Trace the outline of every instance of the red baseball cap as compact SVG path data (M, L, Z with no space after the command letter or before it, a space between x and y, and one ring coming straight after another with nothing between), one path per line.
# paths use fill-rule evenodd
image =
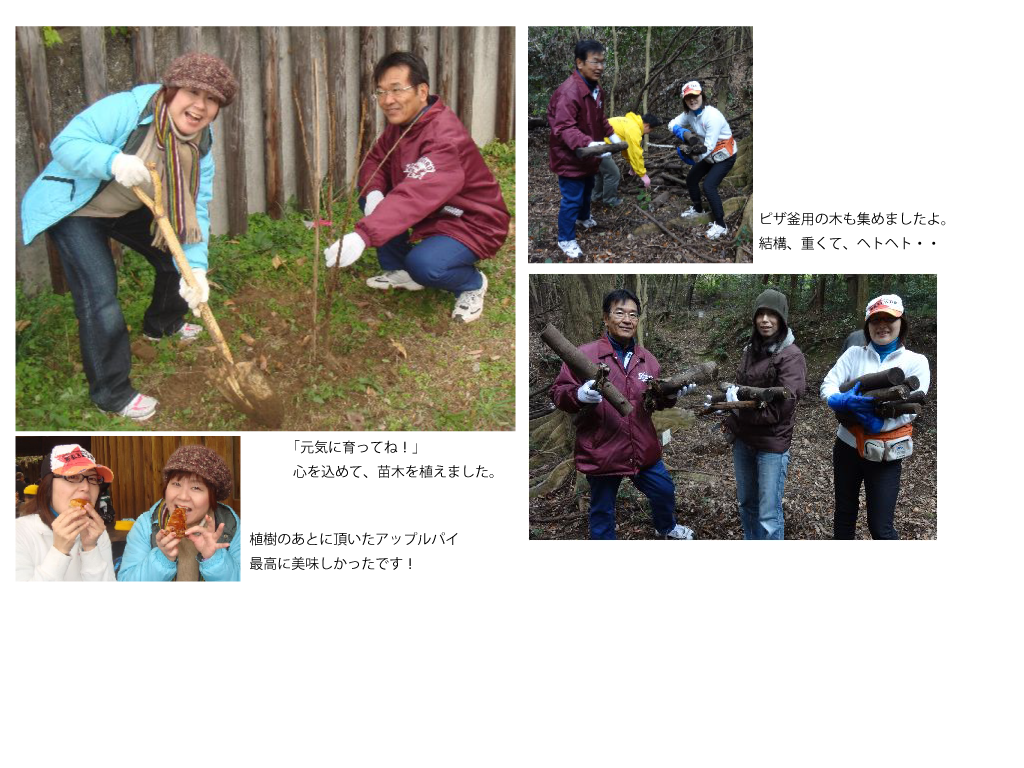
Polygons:
M77 444L56 445L51 451L50 464L51 472L56 475L65 476L78 475L89 469L95 468L104 482L110 483L113 479L113 473L108 467L98 464L92 454Z

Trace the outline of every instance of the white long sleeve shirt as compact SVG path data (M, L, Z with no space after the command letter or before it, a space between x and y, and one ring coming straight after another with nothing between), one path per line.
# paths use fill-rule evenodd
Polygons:
M720 140L732 137L731 128L721 112L712 106L705 106L699 116L693 112L684 112L675 117L669 124L669 129L675 133L674 128L679 127L685 130L689 130L701 137L705 146L705 153L698 157L691 157L695 162L699 162L708 156L715 148Z
M108 533L104 531L91 551L82 551L80 537L76 540L67 556L53 547L53 532L36 514L16 518L16 581L115 581L111 543Z
M845 351L825 377L820 388L820 396L824 401L830 396L839 392L839 387L847 381L869 373L873 373L897 367L901 368L907 377L916 376L920 383L918 389L926 393L930 385L930 370L927 358L923 355L910 351L903 347L889 354L884 361L869 343L867 346L854 346ZM885 419L881 431L887 432L909 423L916 418L912 413L894 418ZM856 439L846 428L840 425L836 436L849 446L856 448Z

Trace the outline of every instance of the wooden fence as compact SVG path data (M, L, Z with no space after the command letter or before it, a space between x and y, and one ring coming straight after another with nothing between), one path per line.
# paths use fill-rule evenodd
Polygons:
M203 444L217 452L232 471L233 487L232 498L225 501L241 516L241 461L240 438L236 436L133 436L92 436L91 451L98 462L111 468L115 476L111 488L113 505L118 519L136 518L161 498L163 487L162 470L171 454L180 446L186 444Z
M431 89L458 113L477 143L514 139L514 28L436 27L221 27L57 28L64 41L47 50L39 27L17 27L20 72L17 121L18 149L27 150L16 166L17 201L50 158L49 142L76 113L101 97L143 83L158 82L163 68L184 51L197 50L217 54L231 66L241 85L236 102L225 109L214 126L217 175L211 212L212 233L243 234L249 213L261 211L277 218L291 194L305 210L312 210L317 167L336 191L346 186L359 160L383 128L372 94L372 69L381 56L395 50L411 50L428 62ZM19 220L18 273L29 289L45 281L43 253L48 248L49 282L61 293L66 287L55 250L43 237L28 247L21 245ZM363 147L357 147L360 125L363 129Z

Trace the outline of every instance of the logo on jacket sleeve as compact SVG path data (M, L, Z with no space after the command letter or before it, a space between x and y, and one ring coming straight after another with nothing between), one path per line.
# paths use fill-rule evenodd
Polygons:
M407 177L413 179L422 179L426 174L435 172L435 166L429 158L424 156L420 158L415 162L406 165L404 170Z

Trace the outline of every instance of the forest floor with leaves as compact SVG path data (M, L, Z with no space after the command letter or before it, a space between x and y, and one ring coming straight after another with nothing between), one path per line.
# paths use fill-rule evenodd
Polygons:
M570 261L558 247L558 214L561 198L557 176L550 171L548 153L550 130L543 128L530 131L528 147L528 179L529 221L528 260L540 263L735 263L738 249L741 262L751 262L749 234L736 243L742 214L741 209L726 217L728 234L715 242L704 237L708 225L680 226L680 213L692 205L685 187L673 184L655 185L648 192L636 177L629 175L629 165L621 158L616 159L622 175L618 195L623 204L612 208L600 201L593 205L592 214L598 225L588 230L577 226L577 241L584 254L580 259ZM648 164L664 163L669 165L671 174L681 177L686 173L671 149L657 149L647 153ZM718 188L723 201L741 194L726 177ZM657 228L648 216L664 223L681 243ZM657 230L651 233L635 234L642 227Z
M839 355L843 339L854 329L830 316L820 318L804 315L793 320L794 335L808 362L807 394L798 402L784 502L786 539L819 539L832 537L834 509L831 456L838 422L816 394L824 377ZM721 416L698 416L693 427L673 434L663 459L676 480L677 520L694 530L696 539L743 539L738 515L731 449L718 428ZM935 320L915 319L910 348L929 358L932 379L924 412L914 423L914 454L904 461L895 527L903 539L934 539L937 535L937 482L936 417L938 400ZM575 494L575 472L556 492L530 501L530 537L534 539L588 539L587 504L589 500L584 480L582 498ZM668 374L721 353L721 345L709 348L716 320L710 311L699 317L696 309L691 316L681 315L682 328L671 328L661 322L646 346L653 351ZM656 539L646 499L624 481L617 504L617 537L621 539ZM542 383L552 383L559 367L545 346L531 337L531 414L541 412L550 401ZM719 357L720 377L727 381L734 373L749 326L735 325L730 336L735 341L725 360ZM698 411L712 386L704 386L679 401L681 408ZM857 538L868 538L862 490Z
M481 150L498 181L513 219L508 239L495 258L479 262L490 283L482 318L466 326L451 320L455 297L446 291L379 291L364 285L367 278L381 271L374 249L368 249L354 266L339 271L332 311L324 311L326 270L314 244L314 232L304 224L310 214L290 208L280 221L262 214L250 215L248 233L239 237L219 236L211 243L211 306L236 359L255 362L284 407L283 430L509 430L514 429L515 383L515 145L494 142ZM235 409L208 381L208 373L220 366L220 358L207 332L189 344L166 338L152 343L142 336L142 318L152 292L154 272L142 257L127 249L119 274L119 298L131 337L133 385L161 402L152 420L141 423L103 413L91 403L80 357L77 323L71 296L46 291L32 298L17 290L17 430L260 430L264 425ZM319 325L314 341L312 260L319 260ZM321 230L320 249L330 244L331 231Z

